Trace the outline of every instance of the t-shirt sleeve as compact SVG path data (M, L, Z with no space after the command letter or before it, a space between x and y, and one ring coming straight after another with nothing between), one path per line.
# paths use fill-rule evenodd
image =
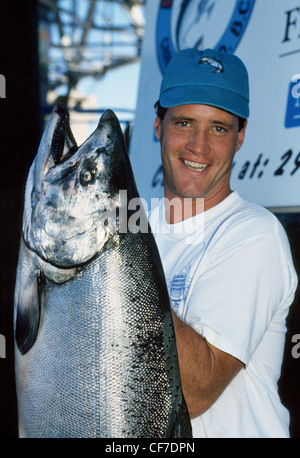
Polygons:
M282 313L280 309L287 308L292 300L295 288L294 274L287 259L286 251L282 242L273 234L268 234L241 239L233 240L230 233L210 251L210 259L202 266L200 262L194 286L187 302L187 307L183 319L202 335L213 345L237 358L247 364L264 335L275 313Z

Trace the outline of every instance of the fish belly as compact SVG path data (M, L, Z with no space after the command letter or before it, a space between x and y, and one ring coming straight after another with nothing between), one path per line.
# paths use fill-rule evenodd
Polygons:
M73 279L66 283L59 285L46 281L44 289L40 329L37 340L29 352L23 356L16 350L16 372L20 436L27 437L168 437L178 419L182 400L174 331L168 301L167 292L152 264L147 261L149 254L143 244L136 246L133 253L131 242L126 240L119 247L106 250L102 253Z

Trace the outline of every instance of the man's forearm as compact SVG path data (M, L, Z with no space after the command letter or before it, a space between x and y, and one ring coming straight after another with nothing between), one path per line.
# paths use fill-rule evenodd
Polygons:
M233 378L243 366L241 362L232 356L219 350L215 347L211 345L197 332L192 328L183 322L173 313L177 343L180 371L183 391L191 418L198 416L207 410L215 401Z

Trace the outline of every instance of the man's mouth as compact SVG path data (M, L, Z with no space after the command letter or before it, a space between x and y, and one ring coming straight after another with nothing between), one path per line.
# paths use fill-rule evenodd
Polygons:
M183 159L183 163L184 163L186 167L192 170L201 172L207 168L208 166L208 164L204 164L198 163L191 161L190 161Z

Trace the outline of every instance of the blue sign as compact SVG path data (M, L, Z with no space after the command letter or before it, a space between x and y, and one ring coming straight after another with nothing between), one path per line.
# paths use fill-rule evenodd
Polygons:
M234 53L244 33L252 12L256 0L250 0L246 2L242 0L237 0L233 13L228 24L224 24L224 33L220 36L215 48L220 51ZM175 2L172 0L161 0L157 20L157 28L156 35L158 60L162 74L171 58L179 48L178 43L173 43L171 27L172 11ZM181 2L180 12L176 22L175 32L175 37L179 36L181 26L185 17L192 14L190 7L194 0L185 0ZM208 2L199 2L198 9L198 21L203 14L211 14L214 4L208 4ZM202 35L203 31L199 28L198 35L195 39L193 47L201 49Z
M300 80L300 75L294 75L290 84L288 94L287 111L286 109L285 127L287 128L296 127L300 126Z

